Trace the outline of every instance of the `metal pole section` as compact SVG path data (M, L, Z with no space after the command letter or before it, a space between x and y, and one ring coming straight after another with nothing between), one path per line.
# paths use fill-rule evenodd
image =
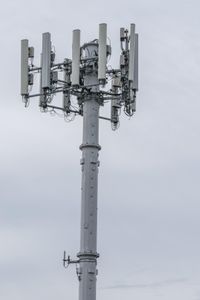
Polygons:
M91 62L84 79L84 86L90 86L95 85L90 89L90 93L83 100L83 142L80 148L82 151L82 157L81 161L82 171L81 203L81 232L80 251L77 255L79 259L79 300L96 300L96 280L97 270L96 268L98 255L97 252L97 199L98 177L98 169L99 163L98 158L98 154L100 147L98 143L99 139L99 103L96 95L94 94L99 91L97 71L95 64ZM87 45L85 53L88 58L93 57L97 51L97 45L92 43Z

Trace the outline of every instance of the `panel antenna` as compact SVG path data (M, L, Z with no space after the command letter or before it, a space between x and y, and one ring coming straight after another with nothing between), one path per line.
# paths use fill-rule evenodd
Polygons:
M42 38L42 89L50 89L51 85L51 36L49 32L45 32L47 33L43 33Z
M99 25L99 41L98 58L98 79L101 84L105 84L106 78L106 72L107 54L107 47L106 43L107 39L107 24L103 23Z
M129 76L128 74L129 81L132 81L133 83L134 77L134 60L135 44L135 24L131 24L130 29L130 40L129 57Z
M80 80L80 30L78 29L74 30L73 29L73 34L72 51L72 85L75 86L79 86Z

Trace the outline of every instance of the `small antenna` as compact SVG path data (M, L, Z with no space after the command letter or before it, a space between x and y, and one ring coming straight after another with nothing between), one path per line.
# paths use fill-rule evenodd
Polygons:
M39 106L44 109L46 108L47 102L43 92L42 85L42 72L41 70L40 77L40 89L39 93L40 91L39 102ZM42 56L43 56L41 52L40 59L40 64L42 70Z
M133 81L134 79L134 60L135 44L135 24L131 24L130 29L130 40L129 57L129 76L128 74L129 81Z
M120 28L120 40L121 42L124 41L125 37L125 28Z
M71 72L70 60L66 59L65 62L66 62L66 66L64 63L63 78L64 83L63 98L63 109L66 114L70 113L71 100L70 99L70 94L69 90L68 90L71 84L71 82L70 78Z
M114 130L118 129L119 123L119 116L121 108L120 98L117 96L113 96L113 99L111 101L111 126L113 130ZM121 89L121 82L120 77L114 77L112 81L112 92L117 95L119 92L120 87Z
M138 34L135 34L135 46L134 61L134 78L132 88L137 91L138 91L138 63L139 65L138 59L139 61L138 57L138 53L139 49L138 51L139 46L138 43L139 43Z

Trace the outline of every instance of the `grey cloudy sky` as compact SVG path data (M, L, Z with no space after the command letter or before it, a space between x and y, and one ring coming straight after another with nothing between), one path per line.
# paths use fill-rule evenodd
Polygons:
M103 121L100 127L100 142L102 149L100 154L99 193L98 249L100 253L97 298L103 300L136 299L147 300L200 300L200 205L199 200L200 144L199 140L200 120L199 116L200 106L199 95L200 67L200 5L198 0L163 0L87 1L46 0L42 1L8 0L1 5L0 17L1 55L1 109L0 128L1 148L0 197L1 201L0 218L0 298L4 300L33 300L78 299L78 283L73 266L66 270L62 267L62 257L64 248L73 258L79 250L80 182L80 170L79 161L81 154L78 148L81 143L82 129L82 120L78 117L74 122L66 123L61 118L39 113L37 100L33 100L28 110L23 107L19 93L20 40L27 37L36 50L36 63L39 63L39 56L41 49L41 32L51 31L58 62L65 57L71 57L71 38L73 29L80 28L82 32L82 43L98 37L98 24L105 21L108 25L108 34L112 42L113 54L110 63L113 67L118 67L119 47L119 28L134 22L140 35L140 90L137 101L137 113L130 121L122 116L120 129L114 133L110 129L110 124Z

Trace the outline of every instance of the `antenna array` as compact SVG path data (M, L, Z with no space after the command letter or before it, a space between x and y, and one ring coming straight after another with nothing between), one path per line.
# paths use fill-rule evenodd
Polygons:
M82 115L83 111L83 103L91 92L92 84L88 86L85 79L88 74L96 72L98 76L99 87L95 93L95 97L98 98L99 104L103 106L106 102L111 101L111 113L109 118L103 117L99 117L111 121L113 131L118 128L120 111L123 109L127 116L132 116L136 110L136 93L138 90L138 34L135 33L135 24L130 24L130 30L123 28L120 29L120 38L121 50L119 68L117 69L107 67L107 59L111 54L111 46L107 44L107 25L103 23L99 25L99 38L88 43L80 45L80 30L77 29L73 31L72 51L72 59L66 58L60 63L55 63L55 53L52 47L51 36L48 32L42 34L42 49L40 67L35 66L33 62L34 56L34 48L29 46L29 41L25 39L21 41L21 94L26 107L32 97L39 97L39 105L42 111L46 112L51 111L63 111L64 116L70 119L70 115ZM40 89L38 94L31 93L31 88L34 83L34 76L40 72ZM63 98L62 105L56 105L54 100L57 93L63 93ZM91 43L96 47L97 51L88 56L88 47ZM76 105L72 105L72 98L77 98ZM108 85L112 82L111 86Z

